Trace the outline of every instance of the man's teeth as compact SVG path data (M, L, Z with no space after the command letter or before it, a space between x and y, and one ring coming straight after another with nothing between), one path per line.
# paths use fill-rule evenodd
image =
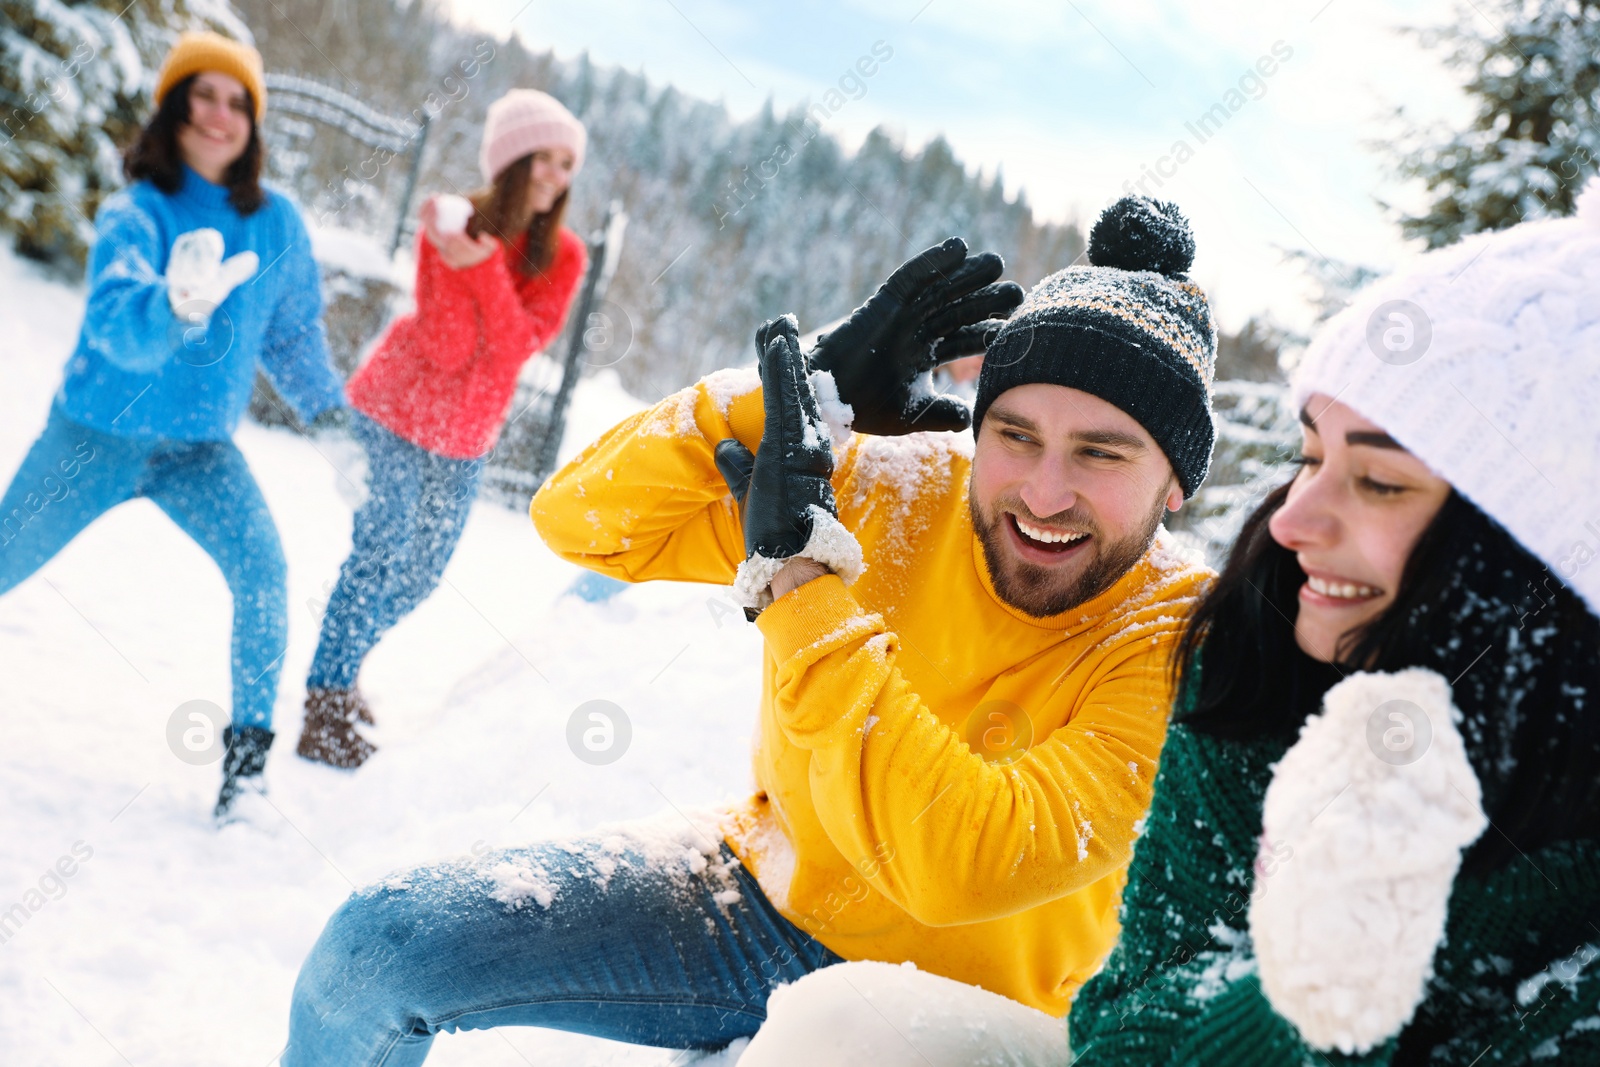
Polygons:
M1046 543L1071 543L1087 537L1088 533L1076 533L1051 531L1029 525L1020 519L1016 519L1017 526L1022 533L1033 540Z
M1314 576L1308 576L1307 583L1313 591L1328 597L1347 599L1362 599L1378 595L1379 591L1371 587L1350 583L1329 582Z

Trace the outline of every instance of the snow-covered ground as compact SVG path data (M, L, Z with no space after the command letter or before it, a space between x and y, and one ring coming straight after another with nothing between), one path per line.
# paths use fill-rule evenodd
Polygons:
M30 917L0 945L0 1063L38 1067L271 1066L282 1048L293 978L325 919L353 888L410 865L738 797L750 787L749 742L758 692L759 635L709 587L660 584L632 588L599 606L563 594L581 572L545 550L525 515L480 501L440 590L387 638L367 663L362 682L379 718L379 754L353 775L300 761L293 754L320 599L349 548L350 512L332 467L307 440L246 423L237 436L273 510L289 558L290 640L276 713L279 737L266 773L279 821L268 829L210 824L220 767L183 763L168 745L168 722L181 704L200 699L227 707L229 595L213 564L150 503L138 500L104 516L32 579L0 599L0 914L21 903ZM82 289L51 281L0 248L0 476L6 483L39 430L81 317ZM441 1036L430 1065L683 1065L694 1058L529 1028ZM597 697L618 703L633 723L632 745L616 763L591 767L567 748L566 721L577 705ZM568 449L628 412L630 400L610 381L579 387Z

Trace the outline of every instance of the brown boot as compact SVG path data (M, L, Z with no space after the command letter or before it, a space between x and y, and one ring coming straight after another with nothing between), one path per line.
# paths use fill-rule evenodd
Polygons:
M357 719L363 724L371 726L376 724L372 710L357 687L349 691L350 699L354 701L357 708Z
M310 688L308 693L304 726L296 751L303 758L342 768L352 769L358 767L376 750L375 746L357 733L355 727L359 706L353 690Z

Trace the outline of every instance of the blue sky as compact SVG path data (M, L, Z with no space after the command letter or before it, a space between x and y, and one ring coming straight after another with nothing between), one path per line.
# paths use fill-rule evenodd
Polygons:
M514 26L530 46L626 66L746 116L771 97L780 108L821 96L880 41L894 54L826 125L849 146L883 124L912 147L942 133L967 165L1004 173L1009 188L1023 187L1041 216L1092 221L1097 212L1158 163L1167 176L1144 189L1179 203L1195 224L1198 253L1195 271L1228 327L1265 308L1290 325L1308 321L1304 282L1280 262L1280 246L1385 267L1409 253L1374 197L1405 203L1416 192L1395 185L1370 143L1389 129L1387 116L1399 105L1418 118L1460 120L1466 108L1437 58L1397 31L1400 26L1440 24L1450 16L1449 0L1197 0L1181 4L1164 0L826 0L803 3L714 0L532 0L449 0L457 18L499 35ZM1216 105L1237 105L1204 144L1186 127ZM1277 57L1262 77L1255 65L1277 46ZM1193 151L1180 164L1172 149L1180 139Z

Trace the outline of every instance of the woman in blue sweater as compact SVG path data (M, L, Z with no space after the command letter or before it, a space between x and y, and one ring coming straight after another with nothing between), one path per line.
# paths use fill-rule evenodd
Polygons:
M224 778L214 814L226 821L242 788L260 789L287 629L286 568L277 532L251 471L231 438L249 399L258 366L308 423L345 405L341 385L328 363L318 274L303 223L287 199L260 186L263 147L257 128L266 101L259 54L215 33L193 33L182 36L161 67L155 95L157 111L124 156L129 186L103 203L87 271L88 299L82 330L43 428L0 502L0 594L37 571L100 514L137 496L152 500L211 556L223 573L233 598L231 726L224 731Z

